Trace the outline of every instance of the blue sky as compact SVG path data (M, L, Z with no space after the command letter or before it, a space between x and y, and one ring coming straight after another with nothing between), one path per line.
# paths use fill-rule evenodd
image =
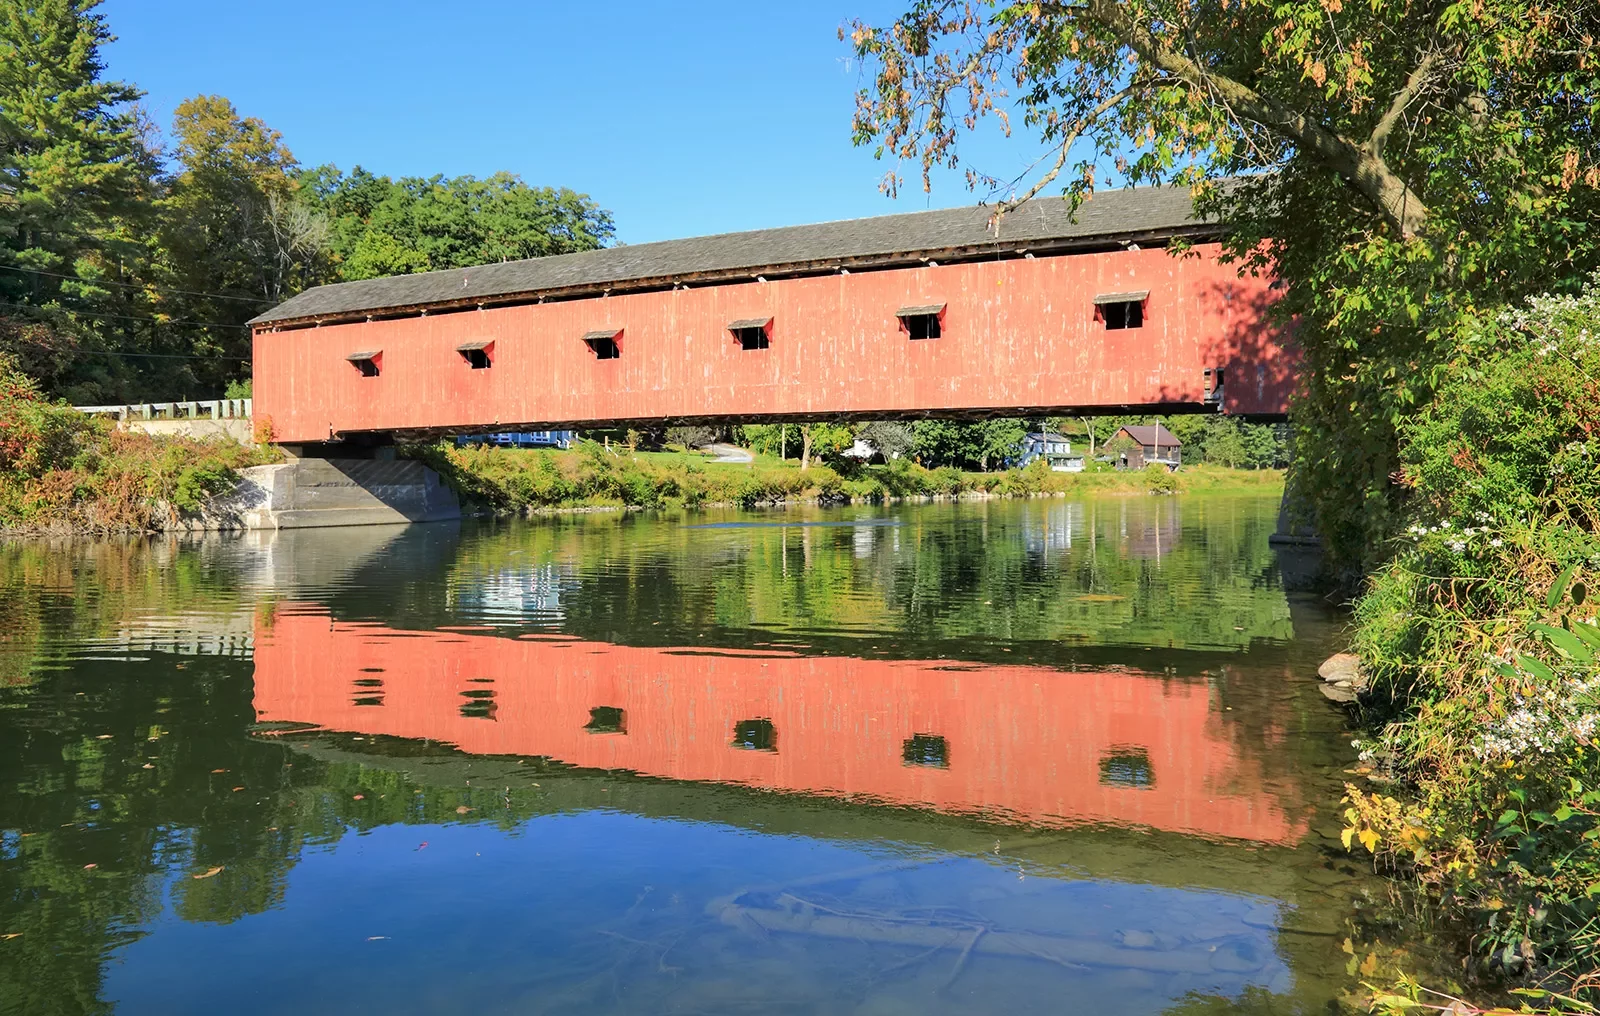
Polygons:
M727 231L969 204L977 200L957 174L944 174L926 196L914 178L893 202L876 189L886 166L850 143L850 119L860 75L836 29L853 16L886 23L908 0L807 0L803 2L587 3L372 0L108 0L102 8L119 40L107 50L108 74L145 88L150 114L165 126L176 103L198 93L222 94L278 130L303 165L330 163L393 175L518 173L531 184L567 186L589 194L615 215L619 240L632 243ZM1006 140L992 124L967 146L970 163L997 176L1014 176L1039 156L1036 144L1022 138Z

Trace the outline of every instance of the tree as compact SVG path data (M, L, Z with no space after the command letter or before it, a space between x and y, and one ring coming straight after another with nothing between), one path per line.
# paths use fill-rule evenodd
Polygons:
M255 117L243 117L227 98L197 95L176 107L172 134L178 172L170 178L161 203L161 291L156 302L160 313L185 325L174 337L174 350L216 358L189 365L191 382L215 392L246 372L250 353L250 317L328 276L329 229L320 215L298 202L297 163L279 134Z
M688 450L708 446L724 437L725 428L706 426L681 426L668 428L666 432L666 441L681 445Z
M1218 418L1207 430L1204 445L1204 456L1207 463L1235 468L1245 463L1248 455L1238 422L1230 419Z
M1600 62L1592 57L1600 18L1593 0L1445 0L1425 4L1380 0L1356 4L1325 0L1089 0L1071 5L1025 0L924 0L888 26L852 25L851 45L877 72L858 100L854 135L882 156L919 165L925 188L935 167L958 167L958 137L990 112L1005 118L1013 87L1022 125L1053 148L1048 168L1035 178L1005 182L968 170L968 182L999 194L998 216L1059 180L1071 202L1085 200L1110 168L1129 183L1177 181L1193 186L1198 210L1228 223L1225 251L1244 271L1272 272L1287 285L1271 312L1294 321L1303 359L1293 482L1315 500L1319 529L1340 563L1357 570L1383 554L1393 500L1397 423L1426 401L1457 341L1459 323L1472 312L1550 288L1574 291L1600 256L1589 224L1600 210L1600 171L1593 113L1600 91ZM902 183L896 168L884 180L891 193Z
M860 426L856 432L858 438L868 443L888 460L903 457L910 451L913 443L913 435L911 427L906 424L892 421L873 421Z
M299 174L307 202L331 221L331 243L340 279L355 280L584 251L601 247L611 239L614 229L610 215L586 196L565 188L532 188L512 173L497 173L483 180L471 176L390 179L357 167L347 175L334 166L323 166Z
M829 423L807 423L800 426L802 450L801 457L801 470L808 470L810 463L828 457L836 457L854 444L855 433L849 426Z
M1021 446L1028 429L1024 421L1013 418L996 418L983 421L978 425L978 462L980 471L987 471L991 464L1002 466L1021 452Z
M127 83L104 80L101 47L113 39L95 0L40 0L0 7L0 319L0 349L9 350L53 392L96 402L116 395L127 384L127 362L104 353L138 344L131 321L148 317L147 300L134 282L147 253L142 243L155 162L135 105L142 93Z
M1241 436L1245 451L1245 463L1257 469L1277 467L1285 461L1285 450L1280 426L1268 424L1244 424L1241 428Z

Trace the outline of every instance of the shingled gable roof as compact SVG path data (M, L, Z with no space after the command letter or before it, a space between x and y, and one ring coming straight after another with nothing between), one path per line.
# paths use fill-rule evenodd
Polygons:
M1069 217L1066 203L1058 198L1032 200L1002 218L997 237L990 227L994 206L973 206L616 247L519 261L322 286L303 292L252 320L256 325L481 304L548 295L578 295L599 290L658 287L682 281L714 281L740 277L919 262L923 258L972 257L1032 248L1037 251L1137 240L1157 240L1209 231L1212 225L1194 216L1188 190L1180 187L1148 187L1097 193Z
M1162 424L1154 425L1132 425L1122 427L1136 443L1145 447L1153 447L1158 445L1163 448L1174 447L1181 447L1181 441L1169 430Z

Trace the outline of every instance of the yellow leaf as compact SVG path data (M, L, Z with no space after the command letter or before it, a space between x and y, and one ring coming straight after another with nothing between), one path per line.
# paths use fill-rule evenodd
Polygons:
M1375 952L1368 954L1360 965L1359 970L1362 975L1369 976L1376 970L1378 959Z
M218 874L224 870L224 866L218 866L210 869L203 873L193 875L192 878L198 880L212 877Z
M1350 849L1352 842L1352 838L1356 830L1352 827L1342 829L1341 838L1343 845L1346 850Z
M1374 830L1363 830L1358 834L1361 842L1370 852L1374 852L1380 837Z

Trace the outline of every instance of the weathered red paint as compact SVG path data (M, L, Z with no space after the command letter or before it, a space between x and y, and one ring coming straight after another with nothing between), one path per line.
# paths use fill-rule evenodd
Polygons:
M255 333L255 412L279 442L307 442L363 432L472 429L694 418L808 418L1111 408L1126 406L1198 407L1204 396L1204 370L1225 367L1225 411L1253 415L1284 414L1294 365L1262 319L1271 296L1266 279L1245 277L1217 261L1218 245L1206 243L1182 258L1154 249L995 260L636 293ZM1139 329L1107 330L1094 317L1096 294L1149 290L1145 323ZM942 338L912 342L894 314L901 306L945 303ZM734 319L772 318L770 349L744 352L726 328ZM580 337L601 328L622 328L620 359L597 360ZM491 340L492 369L471 370L456 346ZM382 350L382 374L366 379L345 359L352 352Z
M1207 836L1289 844L1305 833L1304 819L1287 813L1254 761L1242 755L1218 719L1207 684L1124 672L1069 673L1041 667L801 656L782 652L628 647L561 637L515 639L462 632L418 632L334 620L315 607L286 604L256 636L255 710L262 721L311 722L328 729L448 742L469 753L551 757L577 766L885 802L1050 826L1088 822L1138 825ZM1144 748L1155 779L1149 788L1109 786L1101 781L1100 762L1109 752ZM949 746L948 769L904 764L903 743L915 734L943 735ZM730 744L737 722L769 718L776 730L776 752L744 750ZM589 733L591 707L623 708L626 734ZM493 718L464 715L461 707L492 690Z

